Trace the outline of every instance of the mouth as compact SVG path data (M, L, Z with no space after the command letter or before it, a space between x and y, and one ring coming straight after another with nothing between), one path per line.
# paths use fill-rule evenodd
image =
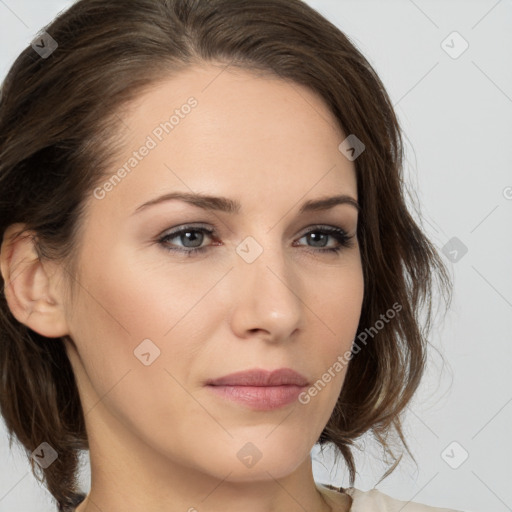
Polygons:
M301 392L305 390L309 384L307 379L299 373L289 368L284 368L272 371L257 369L233 373L220 378L208 380L205 386L218 396L226 400L234 402L254 410L272 410L286 406L296 401Z

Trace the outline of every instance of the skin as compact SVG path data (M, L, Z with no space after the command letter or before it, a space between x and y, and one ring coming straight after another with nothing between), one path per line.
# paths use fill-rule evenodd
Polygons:
M74 304L66 300L66 274L57 262L38 261L30 240L19 240L2 247L2 268L9 304L17 319L47 337L63 336L82 399L90 444L91 490L78 512L122 512L129 505L130 512L218 511L291 512L335 510L314 483L310 452L332 413L346 374L346 366L307 404L295 403L270 411L256 411L218 397L203 385L205 380L245 369L293 367L314 383L352 345L358 325L364 286L357 232L358 209L346 203L324 211L297 213L304 201L343 193L357 200L356 168L337 148L346 136L323 100L304 86L239 70L203 64L155 86L123 112L120 128L127 129L126 145L111 174L124 164L159 124L194 95L199 104L134 169L101 200L91 195L87 200L87 214L81 235L77 296ZM133 213L141 205L165 192L197 192L236 199L243 205L239 214L204 210L181 201L164 202ZM205 234L202 246L210 246L206 252L191 257L167 251L165 247L192 247L183 235L159 244L157 238L176 227L193 223L216 229L212 238ZM353 237L351 247L342 247L338 254L325 252L308 237L317 224L342 228ZM133 353L143 339L151 339L161 354L147 367ZM235 250L246 237L251 235L264 251L249 264ZM263 455L251 468L241 462L236 453L250 441ZM332 235L325 235L327 248L340 245ZM349 510L340 499L339 510ZM12 272L21 263L24 271Z

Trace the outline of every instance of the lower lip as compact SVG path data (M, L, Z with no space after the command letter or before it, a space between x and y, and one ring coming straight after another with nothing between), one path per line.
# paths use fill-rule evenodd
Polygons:
M288 385L274 386L226 386L228 385L217 386L209 385L208 388L218 395L224 398L241 404L249 407L255 410L271 410L283 407L296 401L301 392L305 390L307 386Z

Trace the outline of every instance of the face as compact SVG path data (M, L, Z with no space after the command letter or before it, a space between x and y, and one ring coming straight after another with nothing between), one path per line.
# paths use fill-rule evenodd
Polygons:
M142 447L168 463L224 478L230 471L232 480L279 478L293 471L306 459L331 415L348 369L334 364L351 347L358 325L363 295L363 278L357 235L358 210L350 200L357 201L355 166L337 148L346 136L338 128L334 117L318 96L302 86L238 71L208 66L193 68L145 93L124 114L122 126L128 127L125 150L103 183L87 200L87 215L83 226L76 302L65 311L70 338L66 346L80 388L91 445ZM274 371L285 368L301 374L303 382L286 380L290 372L255 381L243 376L210 384L212 380L248 370ZM209 200L161 199L168 194L191 194L227 198L224 202ZM335 196L346 196L334 204L308 209L307 203ZM330 369L330 378L314 385Z

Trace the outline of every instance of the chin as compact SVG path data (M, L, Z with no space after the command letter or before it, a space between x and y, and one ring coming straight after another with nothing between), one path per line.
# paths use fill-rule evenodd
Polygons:
M233 464L231 459L225 466L226 472L218 477L223 478L228 474L227 481L240 483L247 482L266 482L284 478L293 473L304 461L294 458L287 460L282 457L274 457L265 461L262 459L252 467L245 467L240 464ZM218 466L215 471L218 473Z
M222 478L229 474L228 481L237 482L245 482L266 481L283 478L291 474L308 459L314 442L309 446L304 437L295 438L290 435L285 435L285 429L279 436L276 431L269 435L269 429L265 429L265 435L255 435L235 436L226 443L209 443L210 447L205 445L203 453L208 453L208 464L204 459L199 461L206 471Z

